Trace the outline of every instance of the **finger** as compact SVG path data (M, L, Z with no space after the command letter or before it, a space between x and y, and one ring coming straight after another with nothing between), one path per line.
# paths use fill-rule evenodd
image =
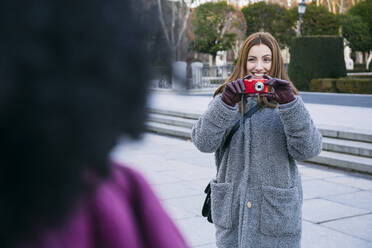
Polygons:
M262 95L260 96L267 97L269 99L273 100L277 102L278 102L279 96L277 94L273 93L264 93L259 95Z
M278 84L281 85L289 85L290 83L288 81L280 79L277 79Z
M226 85L226 89L231 92L235 94L236 92L236 90L234 86L233 85L234 81L232 82L231 82Z
M275 87L276 86L276 82L277 80L275 78L271 78L263 83L266 85L269 85Z
M269 80L273 78L269 76L270 75L264 74L263 77Z
M243 92L247 91L246 90L245 84L243 79L242 81L241 79L240 85L242 89Z
M243 78L244 79L248 79L252 78L252 75L248 75Z
M238 88L236 87L236 83L238 82L234 81L231 83L231 88L232 88L234 93L237 94L241 93L240 92Z
M241 90L239 84L239 79L237 79L237 80L233 82L233 85L236 91L236 93L241 93Z
M269 99L277 101L279 98L279 96L275 93L269 93L266 97Z
M245 92L244 87L245 89L243 79L238 79L235 84L235 86L238 91L238 93L243 93Z

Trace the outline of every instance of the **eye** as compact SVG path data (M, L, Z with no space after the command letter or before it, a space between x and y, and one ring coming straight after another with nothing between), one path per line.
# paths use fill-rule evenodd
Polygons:
M248 61L251 62L255 61L257 59L253 58L248 58Z
M271 58L264 58L264 62L271 62Z

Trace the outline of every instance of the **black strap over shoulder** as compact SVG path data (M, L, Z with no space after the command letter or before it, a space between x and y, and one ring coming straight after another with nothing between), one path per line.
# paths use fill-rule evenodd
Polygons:
M230 145L231 139L235 132L239 129L240 125L240 120L235 123L235 124L228 135L223 145L223 149L224 149ZM250 109L244 116L244 120L251 117L252 115L258 111L259 107L260 106L256 105Z

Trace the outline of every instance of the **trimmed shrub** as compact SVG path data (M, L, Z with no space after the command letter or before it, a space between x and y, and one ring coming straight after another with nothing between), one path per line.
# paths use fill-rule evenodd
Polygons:
M307 36L294 39L290 49L291 56L288 71L291 80L299 90L305 91L310 89L309 88L310 81L315 78L337 78L346 76L346 70L343 51L343 38L336 36Z
M309 90L309 91L318 92L337 92L336 86L335 79L329 78L325 78L321 79L312 79L310 83Z
M319 92L324 92L345 93L349 93L368 94L372 94L372 78L361 78L347 77L345 78L340 78L336 79L332 78L316 79L311 80L310 87L309 86L310 91Z
M369 66L369 67L368 71L366 68L366 64L354 64L354 68L353 70L349 70L346 72L371 72L372 70L372 62Z

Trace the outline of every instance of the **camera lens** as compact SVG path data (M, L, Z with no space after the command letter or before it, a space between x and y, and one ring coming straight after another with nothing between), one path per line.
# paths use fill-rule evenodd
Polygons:
M258 92L260 92L264 90L264 84L261 82L257 82L254 87L256 88L254 89Z

